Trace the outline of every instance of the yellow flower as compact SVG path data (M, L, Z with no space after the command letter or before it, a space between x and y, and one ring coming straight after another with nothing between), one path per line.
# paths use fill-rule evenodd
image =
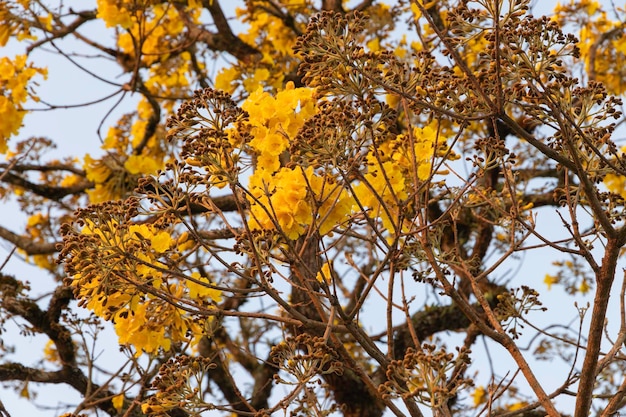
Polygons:
M543 281L546 285L548 290L550 290L553 284L557 284L559 282L559 278L557 276L549 275L551 274L546 274Z
M194 239L190 238L189 233L185 230L178 238L176 242L178 252L182 253L194 247L196 243Z
M260 68L255 70L253 76L248 78L243 81L243 85L246 91L253 92L262 87L264 81L268 80L270 76L269 70L265 68Z
M481 404L487 401L487 393L484 387L485 386L480 385L482 386L477 387L474 392L472 396L473 398L473 403L475 407L477 407Z
M148 239L152 239L153 235L151 228L146 224L133 224L129 226L128 231L131 236L137 235L141 238Z
M260 171L265 171L270 173L275 172L279 169L281 165L279 155L274 155L270 153L263 153L257 157L257 169Z
M595 1L590 1L588 2L586 1L581 2L584 4L586 3L586 12L589 16L593 16L597 11L600 7L599 3Z
M579 286L579 290L583 295L589 292L590 288L589 284L586 279L583 279L580 285Z
M216 77L214 85L216 89L225 91L232 94L236 87L235 80L241 76L241 72L235 67L231 67L220 70Z
M171 247L173 240L170 234L165 231L160 231L156 233L154 229L151 225L143 224L134 224L128 227L129 235L133 238L145 239L150 240L151 246L157 253L162 253L166 251Z
M131 155L124 164L125 169L132 174L154 174L161 168L161 164L153 158L143 155Z
M320 222L319 231L321 235L325 235L331 232L334 228L343 224L351 213L354 202L348 193L332 178L323 178L315 174L312 168L307 168L306 173L307 180L310 185L310 191L317 207L319 206L317 216Z
M79 183L81 179L82 178L75 174L71 174L63 178L63 179L60 184L61 187L71 187Z
M38 19L41 24L47 29L45 30L51 31L52 29L52 21L53 17L52 13L49 13L45 16L38 16Z
M366 43L367 48L371 51L374 52L380 51L381 50L380 39L377 37L374 38Z
M131 14L126 8L117 6L116 1L112 0L97 0L97 8L98 10L97 17L103 20L107 27L120 26L125 29L129 29L133 25Z
M319 272L318 272L316 276L316 280L321 283L324 282L328 284L330 281L332 277L331 270L331 266L330 262L326 262L321 268Z
M622 34L618 39L613 42L613 44L616 50L621 53L621 54L626 55L626 35Z
M522 211L525 211L533 208L534 207L534 203L532 202L530 202L520 207L521 212Z
M6 141L11 135L16 135L22 123L24 113L19 111L13 103L9 99L4 96L0 95L0 152L4 154L7 150Z
M8 80L12 79L15 75L16 70L15 66L11 60L7 57L3 57L0 61L0 79L9 81Z
M123 393L120 393L112 398L112 403L114 407L117 411L121 411L122 407L123 407L124 401L125 398Z
M44 356L47 361L52 362L59 362L59 357L57 349L55 344L52 340L48 340L44 348Z
M112 170L104 163L100 160L93 159L90 154L86 154L84 158L84 166L86 173L87 179L97 184L105 182L112 174Z
M118 313L115 318L115 329L118 336L119 343L133 345L136 350L135 356L139 356L144 351L151 354L161 348L167 351L171 346L171 339L166 337L165 332L165 326L149 326L145 324L152 322L151 315L146 315L146 303L138 305L136 309L132 311L125 310ZM159 319L165 319L162 315Z
M199 272L195 272L190 276L201 283L198 283L191 280L185 281L186 285L189 290L189 297L192 299L204 299L209 298L215 302L218 303L222 301L222 291L214 288L210 288L210 283L208 279L204 277L200 276Z
M11 27L7 24L3 24L1 25L0 26L0 47L1 47L5 46L9 39L12 34Z
M40 224L44 224L48 222L48 216L41 213L36 213L28 218L27 223L27 227L32 227Z
M418 167L417 173L418 177L420 180L425 181L429 179L431 174L431 163L429 162L427 163L421 163Z
M527 406L527 403L523 402L517 402L507 406L507 410L510 411L515 411L520 410Z
M33 255L33 260L34 264L38 266L40 268L48 270L54 270L57 266L57 265L54 259L49 255L37 254L39 255Z
M151 247L158 253L162 253L168 250L172 243L172 239L169 233L162 231L157 234L151 238Z
M610 192L614 193L626 198L626 177L619 175L611 174L607 174L603 181L604 184Z
M255 138L249 143L252 147L263 155L278 156L288 148L289 143L286 137L278 132L272 134L267 128L261 127L256 127L251 131Z
M249 199L251 204L251 212L250 227L254 229L275 229L276 223L289 239L295 239L303 233L307 225L311 224L313 211L307 199L308 195L307 181L300 169L292 169L284 167L272 174L265 170L257 170L250 179L250 191L252 195Z

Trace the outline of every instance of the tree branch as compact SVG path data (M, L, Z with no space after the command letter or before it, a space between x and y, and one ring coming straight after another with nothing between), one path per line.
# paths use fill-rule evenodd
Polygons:
M58 252L56 247L57 243L38 243L34 242L28 237L18 235L15 233L1 226L0 227L0 238L1 238L13 244L17 247L22 250L28 255L49 255Z
M80 183L67 187L57 187L44 184L36 184L22 177L6 171L3 176L2 181L12 185L21 187L37 195L54 201L58 201L69 195L74 195L79 194L94 186L93 183L86 181L81 181Z
M22 317L32 326L35 331L46 334L55 344L62 366L60 370L50 372L27 367L17 363L12 363L0 365L0 381L11 380L26 380L45 383L64 383L70 385L85 397L93 394L97 407L112 416L117 415L117 411L110 399L115 395L89 380L76 364L76 354L70 331L58 322L59 312L69 300L66 290L60 287L54 294L50 304L53 309L43 312L33 300L19 297L19 294L12 292L11 288L17 288L19 284L15 278L0 273L3 284L1 288L3 297L0 302L0 307L12 314Z

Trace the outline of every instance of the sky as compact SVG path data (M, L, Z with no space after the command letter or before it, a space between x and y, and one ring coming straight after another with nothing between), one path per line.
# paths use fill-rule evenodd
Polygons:
M50 157L59 157L69 155L100 154L97 127L110 110L115 100L109 100L86 107L80 106L52 112L36 112L28 116L19 137L46 136L54 139L60 147ZM49 69L49 77L38 89L41 97L58 105L72 106L111 94L112 87L74 70L68 61L54 53L38 52L31 58L38 63L46 62ZM57 416L68 409L55 407L58 401L61 405L78 402L72 388L62 386L50 387L42 387L39 397L20 398L12 388L0 387L0 399L13 417L21 416L44 417ZM29 341L26 345L20 343L14 358L28 364L31 357L39 357L46 341L43 337L25 337L17 335L15 325L10 322L6 324L7 332L0 336L9 343L14 336ZM523 273L534 277L533 282L540 282L536 275L543 275L554 258L555 254L548 250L525 258L517 265L510 264L511 273ZM556 289L549 293L547 304L551 311L576 321L578 313L572 304L572 299L566 297ZM21 278L28 276L35 287L40 282L36 277L42 273L14 256L3 271ZM491 349L483 355L484 364L476 363L477 367L489 368L495 362L500 369L497 373L502 376L514 368L508 357L497 350ZM26 219L23 213L19 213L14 204L4 207L3 226L14 225L14 230L20 230ZM115 122L121 114L134 108L135 97L128 100L107 117L100 133L105 136L107 126ZM116 363L117 344L102 343L97 349L103 358L110 357L111 367ZM556 1L537 1L533 11L534 15L549 14ZM561 222L555 213L541 212L540 221L548 224ZM543 377L547 379L559 374L557 368L566 369L568 365L553 363ZM0 51L0 56L11 56L19 51L19 46L12 44ZM107 36L102 23L96 22L89 28L90 32ZM98 66L98 70L117 77L115 64L108 68ZM11 248L5 244L0 249L0 260L7 256ZM96 1L80 1L80 9L85 9ZM104 340L109 341L116 336L109 330ZM580 297L580 306L585 305L588 299ZM554 386L562 381L553 379ZM52 406L42 409L35 406ZM490 356L494 361L487 361ZM475 349L481 349L479 344Z

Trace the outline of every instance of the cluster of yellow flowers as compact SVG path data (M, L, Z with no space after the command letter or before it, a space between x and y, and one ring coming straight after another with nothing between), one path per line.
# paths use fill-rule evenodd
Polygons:
M188 275L173 272L172 262L190 247L188 233L183 233L176 239L167 231L148 224L135 224L125 227L112 217L111 219L97 223L88 219L77 236L81 241L90 243L72 253L69 261L76 270L69 282L79 300L97 315L113 322L121 344L133 346L139 356L142 352L153 353L161 348L169 351L172 343L183 342L197 343L204 332L204 327L197 318L184 309L164 300L187 300L204 305L221 302L221 291L215 288L208 279L195 272Z
M41 243L47 242L51 233L54 228L51 224L49 215L38 212L29 217L26 224L25 232L34 242ZM52 255L48 254L37 254L30 256L25 253L23 253L25 260L32 263L45 270L53 271L58 267Z
M579 28L579 41L578 45L582 57L584 57L587 74L592 78L603 83L611 94L620 95L626 91L626 65L626 34L623 29L623 21L610 19L598 1L592 0L571 0L566 4L558 4L555 9L554 19L562 25L572 22ZM622 12L625 10L617 7L618 11Z
M122 4L124 2L105 0L97 0L97 11L98 9L97 17L105 22L106 27L112 27L119 26L124 29L129 29L133 24L132 13Z
M444 139L439 137L439 127L437 121L421 128L415 127L410 135L398 135L394 139L370 148L367 157L367 171L351 192L331 173L320 173L312 167L293 167L281 166L281 154L287 152L299 129L315 110L312 100L312 90L289 86L274 97L268 93L259 90L251 95L242 107L250 114L252 140L248 143L258 153L256 169L249 180L250 224L253 229L275 230L280 229L291 240L302 235L308 226L318 220L319 233L325 234L343 223L355 212L366 210L371 218L381 219L384 228L394 233L399 233L399 226L392 220L398 217L401 202L408 197L409 189L415 189L418 183L428 180L432 174L432 160L436 154L446 150Z
M297 30L286 26L284 22L278 17L265 11L266 6L261 1L250 1L247 9L236 8L237 18L248 25L248 29L239 36L244 42L257 48L262 56L260 62L256 60L252 63L238 62L221 70L215 78L215 88L232 94L238 86L242 86L246 93L252 94L260 87L271 87L278 90L284 84L285 74L295 73L298 64L293 51L297 37L297 31L302 31L306 25L299 22L297 18L292 22ZM274 3L284 5L289 11L291 15L296 17L300 15L308 16L312 14L313 2L309 0L303 1L281 0Z
M317 218L320 223L320 232L324 234L343 221L350 211L352 203L347 194L336 182L332 176L317 174L312 167L281 167L280 157L288 148L302 126L316 111L313 98L313 90L306 88L294 88L293 83L288 83L286 89L273 96L259 89L248 98L242 107L250 115L251 133L253 138L248 145L257 153L257 163L255 172L251 176L249 182L249 200L251 205L250 224L253 229L273 230L279 228L290 239L295 239L305 231L305 227L313 223Z
M352 209L354 201L344 189L336 184L334 178L317 174L311 166L305 169L284 167L270 175L256 175L251 176L250 189L251 194L249 198L251 205L249 225L252 229L271 230L280 229L288 239L295 239L302 235L308 226L316 223L320 234L325 235L348 219Z
M18 55L12 60L7 57L0 58L0 153L5 153L7 150L7 141L10 136L17 134L26 113L23 108L23 104L30 98L37 101L37 97L30 93L28 83L36 74L47 76L46 69L33 67L32 64L27 64L27 59L25 55Z
M600 2L593 0L572 0L563 4L559 3L555 8L554 18L560 25L564 26L570 23L579 28L579 41L577 45L584 60L585 68L589 78L603 83L609 94L620 95L626 92L626 35L622 21L610 19ZM603 182L607 189L612 192L626 198L626 177L614 174L607 174ZM615 7L615 11L622 13L626 12L624 8ZM581 287L581 292L588 288L587 284ZM625 153L626 146L620 150Z
M137 13L136 18L137 23L130 26L128 31L119 35L118 40L118 46L123 51L135 57L137 53L141 53L142 62L148 66L158 61L164 62L169 59L176 46L177 38L183 33L185 26L183 19L177 9L170 3L161 3L143 9L141 14ZM197 21L200 9L196 9L192 13Z
M397 234L401 229L401 225L395 224L393 220L398 217L401 203L409 196L409 190L417 191L419 183L429 179L432 174L432 162L435 155L446 150L445 141L440 135L437 121L423 127L414 127L410 135L401 134L375 148L371 149L367 157L368 171L364 176L363 181L354 188L355 197L360 207L368 209L368 215L372 218L380 218L384 227ZM448 158L453 160L457 156L451 153Z
M136 179L142 175L152 175L164 168L166 152L161 132L152 135L146 142L139 155L133 152L145 138L145 131L153 110L144 98L138 104L136 118L131 124L131 115L121 118L117 125L110 128L101 148L108 153L97 159L88 154L84 157L84 167L88 180L94 183L94 188L87 191L91 202L96 203L123 198L126 192L131 191L136 185Z
M604 179L603 183L607 188L610 191L614 193L619 194L622 198L626 199L626 177L620 175L612 174L607 174ZM624 150L621 151L624 152Z
M185 31L185 18L197 23L203 6L200 1L189 1L186 8L179 10L170 3L130 2L119 0L98 0L98 17L105 21L107 27L119 27L126 30L119 32L117 42L120 49L129 57L129 65L139 64L147 67L147 78L142 85L155 97L151 99L168 112L173 112L176 101L167 97L179 97L188 91L191 59L190 53L182 50L179 46ZM84 166L88 179L94 183L94 188L88 191L91 203L96 203L121 198L136 185L136 179L142 175L152 175L164 168L167 151L161 127L154 130L151 124L156 116L153 104L143 97L139 102L135 113L121 118L117 124L109 129L102 148L107 154L97 159L87 155L84 161Z
M273 96L259 88L245 101L242 107L249 115L253 139L249 144L258 154L257 169L271 174L279 169L280 163L279 156L288 149L290 142L296 135L307 119L314 115L316 111L313 90L308 88L295 88L294 83L289 82L284 90Z
M36 40L38 37L32 34L31 20L23 18L24 14L29 15L35 13L31 7L31 1L27 0L17 0L16 2L0 1L0 47L4 47L12 36L18 41L31 40ZM49 31L52 26L52 14L47 12L47 15L37 16L37 21Z

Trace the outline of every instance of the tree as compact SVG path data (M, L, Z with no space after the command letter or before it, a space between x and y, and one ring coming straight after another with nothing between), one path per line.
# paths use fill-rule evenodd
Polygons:
M397 416L408 415L611 416L625 407L626 280L618 275L625 244L626 159L614 135L621 121L625 53L624 10L584 0L558 5L553 18L531 16L527 0L360 2L250 0L234 12L242 30L220 0L158 1L98 0L96 6L21 0L0 3L0 45L19 45L25 54L0 60L0 147L8 157L0 176L3 199L15 201L29 217L24 231L1 225L0 236L43 273L31 279L0 273L1 319L18 323L25 334L44 334L50 342L35 366L11 361L8 352L25 341L4 341L0 378L28 390L64 383L81 394L83 401L65 415L209 415L210 409L239 416L269 415L287 410L294 415ZM99 156L68 155L65 159L45 160L53 139L17 137L30 109L62 110L37 97L37 86L47 74L43 64L29 59L42 49L54 50L82 71L111 86L119 104L137 97L135 110L109 123ZM102 328L115 329L123 361L113 366L99 362L93 347ZM481 345L498 350L519 369L513 375L474 367L485 358ZM568 295L564 303L581 315L576 323L545 311L552 285ZM554 264L510 274L522 254L548 253ZM562 360L570 365L554 386L539 373L542 361ZM38 290L45 279L55 288L43 298ZM581 293L592 295L589 307L574 302ZM227 61L215 75L212 65L218 56ZM116 65L115 78L100 66ZM98 34L98 21L106 26L106 37ZM0 415L11 412L9 405L0 403Z

